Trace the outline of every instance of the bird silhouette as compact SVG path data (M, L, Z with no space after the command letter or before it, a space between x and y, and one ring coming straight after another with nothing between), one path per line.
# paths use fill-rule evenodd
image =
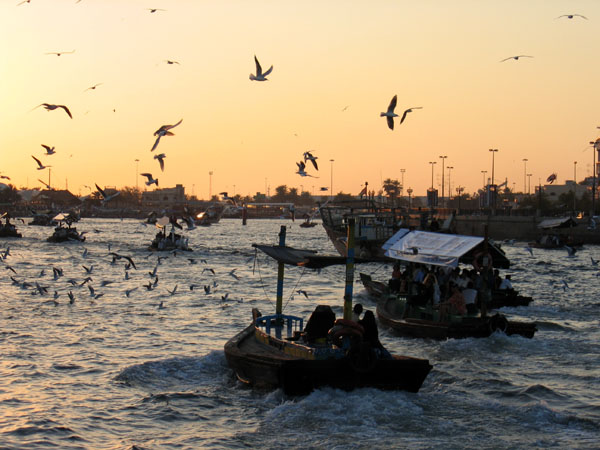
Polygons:
M170 130L176 127L180 124L182 123L182 118L180 121L173 125L165 125L161 126L158 130L155 131L154 136L158 136L151 150L152 151L154 151L157 147L160 141L161 137L166 136L172 136L175 134L169 131Z
M36 108L43 106L46 110L51 111L55 110L58 108L62 108L71 119L73 118L71 113L67 106L63 105L59 105L44 103L40 104Z
M256 75L252 74L249 75L249 79L255 81L267 81L269 80L265 77L267 76L272 72L273 68L273 66L270 67L267 71L263 73L262 70L261 66L255 54L254 58L256 67Z
M533 58L533 56L527 55L515 55L517 56L512 56L504 59L499 62L504 62L508 60L515 59L513 60L518 60L521 58Z
M395 95L390 102L386 112L382 112L380 113L380 117L386 117L387 123L389 128L392 130L394 129L394 118L399 116L394 112L397 102L397 95Z

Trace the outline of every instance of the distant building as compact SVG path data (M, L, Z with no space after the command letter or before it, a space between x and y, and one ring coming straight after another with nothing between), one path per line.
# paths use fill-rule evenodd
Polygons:
M40 208L53 209L66 209L80 206L81 202L80 199L67 190L43 190L32 196L30 202L31 206Z
M142 205L150 207L171 207L179 205L184 205L186 202L185 189L182 184L178 184L173 188L158 189L151 191L146 191L142 193Z

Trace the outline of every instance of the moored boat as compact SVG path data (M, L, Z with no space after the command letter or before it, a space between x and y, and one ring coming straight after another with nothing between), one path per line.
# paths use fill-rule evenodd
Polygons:
M5 212L0 217L0 238L20 238L23 236L17 230L14 224L10 223L11 218L9 214ZM4 219L4 223L2 223L2 219Z
M241 381L257 388L275 389L280 387L287 395L304 395L317 388L327 386L348 390L363 387L371 387L387 390L418 391L432 367L427 360L404 356L392 355L379 344L366 339L367 333L363 327L352 320L352 280L346 280L346 294L344 298L344 319L337 319L329 306L319 304L303 328L303 318L282 314L283 268L285 264L316 268L328 263L316 261L314 252L294 249L285 246L285 227L281 227L280 246L254 246L279 261L276 314L264 317L254 309L251 324L226 343L225 354L229 365ZM346 274L352 279L353 267L352 252L349 252Z

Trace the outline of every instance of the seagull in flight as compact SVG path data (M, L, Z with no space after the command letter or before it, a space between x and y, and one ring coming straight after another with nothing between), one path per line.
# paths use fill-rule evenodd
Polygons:
M163 153L159 153L161 154L154 155L154 159L157 159L159 163L162 172L163 170L164 172L164 158L166 158L166 155Z
M223 197L223 201L227 201L231 202L235 207L236 205L236 203L235 198L228 196L228 192L222 192L218 195L220 195Z
M386 112L382 112L380 113L380 117L386 117L387 123L389 128L392 130L394 129L394 117L398 117L398 115L394 112L397 102L397 95L395 95L392 99L388 107Z
M151 12L149 13L154 13L158 11L166 11L165 9L153 8L146 8Z
M263 73L262 70L261 66L256 56L257 55L254 56L256 67L256 75L252 74L248 75L250 80L259 81L267 81L269 80L265 77L267 76L272 72L273 68L273 66L270 67L267 71Z
M182 118L180 121L173 125L164 125L159 128L154 134L154 136L158 136L151 150L152 151L154 151L158 145L161 137L166 136L172 136L175 134L169 131L169 130L177 126L182 123Z
M38 165L38 169L36 170L42 170L46 168L50 167L52 166L46 166L41 163L41 161L32 155L32 158L36 161Z
M525 247L525 251L526 250L529 252L531 256L533 256L533 252L532 248L528 245Z
M499 62L504 62L508 60L514 59L515 60L519 60L519 58L533 58L533 56L527 55L515 55L517 56L512 56L504 59Z
M154 179L151 173L141 173L140 175L147 177L147 181L144 183L148 186L152 184L155 184L158 188L158 179Z
M297 169L296 173L302 176L303 177L309 176L314 178L314 176L307 173L306 174L305 167L305 163L302 161L296 163L298 167L298 171ZM319 177L315 177L316 179L317 178Z
M168 65L172 65L175 64L179 65L181 64L177 61L171 60L165 60L165 61Z
M120 190L110 195L107 195L105 191L102 189L96 184L95 185L99 193L102 198L101 202L103 204L111 200L120 194Z
M559 19L560 18L565 17L569 19L573 19L575 17L580 17L586 20L588 20L587 17L584 16L579 14L565 14L560 16L555 18L555 19Z
M59 105L44 103L42 103L35 108L37 108L41 106L43 106L46 110L51 111L56 109L59 108L63 109L66 113L71 119L73 118L71 113L67 106L63 105Z
M54 145L53 147L46 146L48 145L41 144L41 145L46 151L45 155L50 156L48 155L52 155L56 153L54 149L55 149Z
M108 253L116 259L116 260L125 259L127 260L132 267L136 270L137 270L137 268L133 260L130 256L118 254L114 252L113 252Z
M574 257L576 253L576 249L573 247L566 245L563 247L567 250L568 254L568 257Z
M408 113L413 112L414 109L422 109L422 107L413 107L405 110L401 118L400 123L401 124L403 123Z
M103 84L104 83L98 83L94 85L89 87L83 91L85 92L89 90L94 90L99 86Z
M60 56L64 54L71 54L75 52L75 50L71 51L57 52L48 52L44 54L49 55L53 55Z
M304 162L306 163L307 160L310 160L316 170L318 170L318 166L316 160L319 158L314 156L310 153L312 152L306 151L308 152L304 152Z

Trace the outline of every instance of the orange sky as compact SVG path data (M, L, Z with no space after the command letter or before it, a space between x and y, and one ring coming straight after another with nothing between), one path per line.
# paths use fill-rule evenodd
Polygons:
M600 20L600 1L515 1L455 0L388 1L176 0L35 0L17 7L19 0L1 0L0 5L0 101L0 172L18 186L41 186L37 179L48 180L48 170L38 171L31 155L52 166L52 186L86 194L90 191L82 186L135 186L137 158L140 172L151 172L165 188L182 182L188 192L207 199L212 170L212 192L251 194L283 184L311 191L330 185L333 166L333 190L357 194L365 180L376 190L385 178L403 179L420 196L431 184L431 161L435 161L434 184L441 189L441 155L446 155L453 191L459 183L472 193L483 184L483 169L491 177L492 157L488 149L496 147L494 176L523 191L526 158L533 185L557 171L559 184L572 177L576 160L578 180L592 173L592 157L588 142L598 137L599 115L600 38L596 29ZM395 94L398 98L397 114L410 107L422 106L391 132L380 115ZM320 170L306 169L314 178L296 175L296 163L308 149L318 156ZM183 118L183 123L151 153L155 129ZM264 69L275 65L268 82L249 81L256 53ZM74 113L72 121L62 110L32 109L41 103L64 104ZM163 174L153 156L158 152L167 154ZM56 146L56 155L44 156L41 144ZM562 14L580 13L588 18L555 19ZM534 56L500 63L503 58L522 54ZM51 55L45 53L74 50L75 54ZM151 14L148 8L166 9ZM95 90L85 89L101 82Z

